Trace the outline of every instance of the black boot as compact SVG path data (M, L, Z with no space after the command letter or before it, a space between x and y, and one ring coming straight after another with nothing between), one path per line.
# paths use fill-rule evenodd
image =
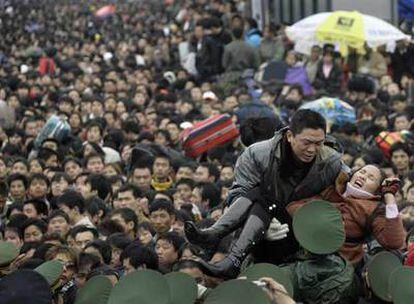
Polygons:
M220 239L237 229L245 220L249 212L250 208L253 204L249 199L240 196L219 219L214 225L209 228L201 230L192 222L185 222L184 228L186 237L190 243L197 245L203 248L211 248L219 243Z
M233 279L239 275L241 265L246 256L247 256L254 245L263 239L265 233L266 225L262 219L255 215L250 215L247 220L243 229L238 239L233 243L229 253L223 260L213 264L208 263L202 260L199 261L200 264L204 273L210 276L228 279Z

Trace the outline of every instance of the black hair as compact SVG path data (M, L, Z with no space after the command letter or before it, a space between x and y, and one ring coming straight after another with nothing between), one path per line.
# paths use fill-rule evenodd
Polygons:
M91 190L93 191L97 191L97 196L103 200L107 199L108 197L112 195L112 189L110 184L108 180L104 175L98 174L92 174L90 175L89 175L86 181L87 184L88 182L91 186Z
M27 177L22 174L18 173L16 173L11 175L10 175L7 181L7 184L10 189L10 187L12 182L17 180L21 180L23 183L26 189L27 189L28 185L28 181Z
M131 191L135 199L140 198L144 196L143 192L136 186L132 184L128 183L123 185L118 189L116 197L118 194L122 192L126 192Z
M150 232L152 236L155 236L156 232L151 223L149 222L143 222L138 225L137 230L142 229L146 230Z
M111 248L109 244L105 241L98 239L92 241L86 245L85 249L89 247L92 247L98 250L102 256L103 260L105 264L109 264L111 260L112 254Z
M48 222L49 222L53 219L57 217L61 217L64 218L67 223L70 223L70 219L69 217L64 211L57 209L58 210L54 210L49 214L48 218Z
M214 177L214 182L218 180L220 176L220 171L216 165L214 163L210 162L204 162L199 165L199 166L208 168L209 175Z
M84 225L74 226L70 231L69 234L73 239L75 239L77 234L85 232L91 232L93 235L94 239L97 239L99 236L98 231L94 228L89 227Z
M178 253L179 250L185 242L185 239L173 231L162 234L158 237L157 242L161 240L164 240L168 242L174 246L175 251L177 251Z
M209 200L209 208L213 208L219 205L221 201L221 192L219 188L213 183L206 183L199 185L201 192L201 197L203 201L208 200Z
M36 226L44 235L47 231L47 226L46 222L40 219L30 218L29 218L24 222L22 230L24 232L30 226Z
M156 253L153 249L143 246L139 243L135 242L125 248L120 257L121 264L125 259L129 259L129 263L136 269L144 265L147 269L158 270L158 257Z
M175 210L173 205L170 201L163 199L157 199L153 201L149 208L149 212L150 214L156 211L160 210L164 210L170 214L171 215L175 214Z
M41 173L34 173L36 174L32 174L29 180L29 188L31 184L34 180L40 180L45 182L48 188L50 186L50 182L46 175L45 175Z
M124 228L118 223L112 220L108 219L104 219L98 226L97 228L100 234L104 236L109 236L115 233L122 233L124 232Z
M119 215L123 218L126 223L133 222L134 225L133 230L136 234L138 227L138 218L136 214L132 209L128 208L120 208L113 210L111 213L111 217L115 215Z
M127 235L124 233L113 233L115 234L111 234L107 239L107 243L108 242L110 246L123 250L130 244L132 243L132 239Z
M85 202L81 194L73 190L66 190L62 195L57 198L57 203L56 201L57 206L62 205L64 205L71 209L73 209L78 206L79 213L83 215L85 204Z
M181 269L182 270L190 268L199 268L201 271L200 265L197 261L188 259L183 259L185 260L180 260L174 264L173 269L173 271L177 271L178 273Z
M179 185L183 184L188 185L192 190L195 186L195 184L194 180L187 178L181 178L178 182L177 180L175 187L177 188Z
M48 216L48 207L45 201L40 199L30 199L25 201L24 200L23 206L25 205L32 204L36 210L37 214L45 216L45 217Z
M84 275L88 275L90 271L100 266L101 262L98 256L89 253L81 252L78 257L78 274L80 273ZM85 272L87 273L82 273Z
M400 150L404 151L409 157L412 155L412 152L410 148L407 144L400 142L398 142L391 145L390 150L390 155L391 157L393 153Z
M291 122L290 120L289 128L294 135L300 134L303 130L308 128L311 129L322 129L326 134L326 121L324 117L320 114L314 111L306 109L303 109L296 111L292 117Z
M55 173L51 180L51 183L55 182L59 182L63 179L69 184L71 183L71 179L70 178L66 173L62 172L58 172L56 173Z

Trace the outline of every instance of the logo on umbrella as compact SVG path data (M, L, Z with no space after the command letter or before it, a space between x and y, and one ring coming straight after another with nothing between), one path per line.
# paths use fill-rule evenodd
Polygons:
M342 17L344 16L340 17L339 17L337 22L337 26L342 28L345 29L349 29L353 26L354 20L354 18L346 17Z

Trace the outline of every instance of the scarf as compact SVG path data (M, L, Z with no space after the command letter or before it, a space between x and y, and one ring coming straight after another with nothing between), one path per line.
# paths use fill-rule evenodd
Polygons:
M348 182L346 186L346 191L341 195L346 198L350 197L358 199L371 199L375 198L375 195L368 192L360 189L353 186Z

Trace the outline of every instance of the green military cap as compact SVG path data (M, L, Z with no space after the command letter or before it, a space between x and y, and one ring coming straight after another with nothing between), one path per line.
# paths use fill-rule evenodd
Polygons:
M6 266L8 265L18 256L19 252L15 245L9 242L0 241L0 267Z
M294 234L301 246L310 252L316 254L330 254L339 250L345 241L345 232L342 217L338 209L335 208L331 203L320 200L314 200L300 207L294 215L293 220L293 228Z
M170 304L193 304L197 297L198 290L197 285L195 281L192 277L187 274L179 272L171 272L173 273L166 274L165 277L170 288L171 300Z
M293 296L293 288L291 280L287 271L275 265L266 263L262 263L256 264L250 266L244 270L240 277L246 277L250 281L255 281L261 278L265 277L269 277L273 279L277 282L284 286L286 290L291 297Z
M106 276L102 275L98 275L93 277L89 280L86 283L79 291L76 298L75 304L88 304L92 303L97 304L105 304L107 303L113 286L110 280Z
M367 270L368 282L372 291L376 296L382 300L387 301L391 301L391 297L389 287L389 279L392 272L398 268L402 266L400 259L395 255L389 252L384 251L377 254L368 262L367 266Z
M50 286L52 286L56 283L63 271L63 266L61 262L56 260L52 260L46 262L42 264L36 268L34 270L43 276L48 282Z
M112 290L109 299L108 304L155 304L153 303L162 304L169 304L171 299L169 287L167 280L164 276L157 272L152 270L137 270L122 278Z
M263 289L251 282L246 280L232 280L224 282L217 287L209 292L203 304L250 304L255 303L266 304L270 304L271 302L268 296Z
M389 279L389 288L392 300L394 304L409 304L413 303L414 299L414 267L400 267L393 271Z

